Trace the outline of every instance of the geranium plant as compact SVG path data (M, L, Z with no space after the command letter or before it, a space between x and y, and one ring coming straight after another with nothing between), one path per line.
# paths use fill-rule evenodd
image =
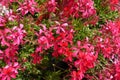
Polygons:
M0 80L119 80L120 78L120 15L119 17L120 9L120 0L0 0Z

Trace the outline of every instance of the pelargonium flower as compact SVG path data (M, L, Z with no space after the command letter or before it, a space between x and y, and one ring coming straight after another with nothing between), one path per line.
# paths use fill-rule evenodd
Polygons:
M11 30L7 28L3 29L5 30L0 30L0 41L2 42L0 42L2 46L10 46L9 42L6 41L6 40L8 33L11 33Z
M115 72L116 72L114 76L115 79L113 80L119 80L120 78L120 63L119 62L115 64Z
M81 52L78 54L78 58L76 59L79 59L74 62L75 67L79 69L83 72L85 72L87 69L92 68L95 66L95 62L97 58L98 57L92 54L87 53L87 50L86 53Z
M13 11L11 8L8 13L5 14L5 17L10 21L18 20L19 18Z
M55 12L57 8L57 4L55 0L49 0L47 4L48 13L49 12Z
M115 71L115 67L112 63L112 65L108 65L102 70L98 73L98 76L100 80L118 80L120 79L115 79L115 75L114 77Z
M11 80L11 78L16 78L17 74L18 74L19 64L16 62L12 64L13 63L11 63L7 65L2 69L0 71L0 80Z
M12 9L7 9L6 6L5 6L1 4L0 5L0 16L6 17L4 19L6 18L6 20L13 21L19 18L18 17L15 13L14 13ZM1 21L2 21L2 20L1 19Z
M77 2L76 2L73 0L66 0L68 1L63 1L63 6L64 6L62 14L64 16L68 16L66 17L70 16L79 17L78 11L79 9Z
M72 71L71 73L71 77L73 77L69 80L82 80L82 79L84 76L83 71L82 73L79 69L79 71Z
M35 57L35 55L36 55L41 55L38 53L43 53L44 50L48 50L49 48L53 47L54 51L52 54L55 58L56 57L64 55L66 58L63 59L66 61L72 61L72 52L70 48L69 49L69 44L72 44L73 35L73 31L72 29L68 30L70 29L67 30L68 25L67 23L59 24L59 22L55 22L58 24L52 26L50 29L47 29L45 25L41 24L40 25L42 28L38 31L40 32L35 34L38 36L38 42L37 40L38 44L36 45L38 45L35 51L36 52L32 54L33 60L33 62L37 63L34 57ZM55 30L57 31L53 34L52 30L53 31ZM55 37L53 35L55 34L55 35L59 35ZM38 59L40 58L37 58L37 56L36 57L36 59Z
M0 4L1 4L7 7L9 6L9 2L11 1L7 0L0 0Z
M11 29L7 28L0 30L0 42L1 46L6 46L6 47L1 54L0 57L2 57L3 60L7 63L11 62L12 61L13 62L17 60L17 56L16 56L18 49L19 45L23 43L23 38L24 38L26 33L24 29L23 31L23 26L21 23L20 26L16 27L18 26L16 26Z
M20 45L20 43L23 43L23 38L25 37L26 33L25 29L24 31L23 28L23 24L20 24L18 27L16 26L12 28L12 32L11 36L10 34L8 38L10 39L11 38L13 41L14 42L13 45Z
M15 45L20 45L18 44L22 43L22 40L26 33L25 30L22 30L23 26L21 23L19 27L16 26L12 28L14 29L10 30L9 28L6 28L2 30L0 30L0 38L2 46L6 46L4 45L9 46L12 44Z
M18 57L17 58L18 51L17 53L18 49L18 46L16 46L10 45L12 46L7 48L3 51L2 55L4 62L8 64L8 63L17 61Z
M94 7L94 2L91 0L79 0L77 1L73 0L69 0L65 2L67 3L64 5L62 6L64 6L63 13L62 12L63 16L71 16L76 17L79 18L77 17L87 18L96 14L96 11Z
M72 61L72 52L70 48L69 49L69 45L72 45L73 41L72 43L73 36L74 30L73 32L72 26L71 26L67 23L61 23L57 21L56 22L55 21L56 25L54 25L49 29L52 30L56 30L55 34L57 35L55 38L53 45L54 49L54 52L51 54L55 57L56 57L64 55L65 56L64 60L67 61Z
M71 42L72 38L73 37L68 36L74 34L71 32L72 33L67 33L70 31L67 32L63 33L65 32L60 33L58 37L56 39L55 37L54 48L54 52L51 54L55 57L57 57L62 55L66 56L66 60L68 58L69 61L72 61L72 52L70 48L68 47Z
M115 10L120 10L119 6L120 8L119 4L120 6L120 4L119 0L109 0L110 2L109 1L110 5L110 9L114 11Z
M46 50L53 46L54 37L52 32L47 29L45 25L40 24L40 26L43 28L38 31L40 32L35 34L38 36L38 47L37 47L35 52L43 52L43 50Z
M32 62L34 63L32 64L39 64L41 62L42 58L43 57L39 55L41 54L34 52L36 53L32 53L31 56L33 58Z
M100 51L99 49L99 52L103 53L104 57L110 58L115 55L117 54L119 57L120 47L120 40L119 42L120 38L120 27L119 20L117 21L113 21L115 22L111 21L107 22L107 24L103 26L100 32L101 34L101 36L96 39L98 39L97 44L97 49L99 46ZM100 39L101 37L101 41Z
M1 16L0 17L0 27L4 27L6 23L7 22L5 17Z
M33 15L36 13L34 12L38 12L37 3L33 0L25 0L24 2L20 4L20 6L17 10L21 12L23 16L29 12Z
M82 17L85 18L87 18L97 13L96 12L96 11L94 7L94 2L91 0L79 0L78 3L79 1L80 11L82 13Z
M50 48L53 47L53 43L54 43L54 36L53 36L53 33L49 29L47 29L45 25L42 24L39 24L41 26L41 29L39 30L39 33L36 33L37 36L38 38L37 42L38 43L34 53L31 54L31 56L33 59L32 61L34 64L37 64L40 63L41 60L42 60L42 58L41 55L43 53L44 50L48 50ZM41 54L40 53L41 53Z
M89 69L94 67L95 65L96 59L97 61L98 54L95 50L93 45L89 43L87 42L89 41L85 41L81 42L83 41L78 41L78 42L76 47L72 47L73 51L73 57L77 59L74 61L74 67L77 69L72 71L74 72L71 73L72 80L82 80L83 76L84 78L84 73Z
M102 72L98 72L99 78L101 80L119 80L120 76L120 65L119 61L116 63L109 63L109 64L105 66L103 70L100 71Z

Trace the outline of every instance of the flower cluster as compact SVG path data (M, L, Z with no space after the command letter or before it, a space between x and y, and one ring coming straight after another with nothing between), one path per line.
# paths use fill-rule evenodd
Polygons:
M6 22L6 18L5 18L2 16L0 16L0 27L1 27L5 26Z
M25 32L26 31L22 30L23 26L21 23L19 27L17 27L17 26L12 28L12 30L7 28L6 28L2 30L0 30L0 39L1 43L0 41L1 46L5 46L6 47L2 52L0 56L2 57L2 60L3 58L5 62L8 63L12 61L13 61L13 62L17 60L16 56L18 48L21 43L23 43L23 41L22 40L25 35Z
M25 78L25 80L31 79L32 80L46 80L50 79L61 80L82 80L86 79L93 80L119 80L120 72L120 21L118 16L119 8L119 0L109 0L109 4L104 6L100 4L108 2L108 0L103 1L99 0L0 0L0 80L8 80L15 79L18 77L21 79ZM110 11L110 7L111 9L113 11Z
M38 31L40 32L35 34L38 36L38 41L37 39L38 45L38 46L35 51L35 52L30 55L33 57L33 62L34 64L39 63L40 63L40 61L42 58L39 53L43 53L44 51L45 50L46 50L53 46L54 36L53 38L53 33L51 31L47 30L46 26L41 24L39 25L43 28Z
M26 0L22 3L20 3L20 7L16 10L20 11L23 16L29 12L33 15L37 12L38 12L37 3L33 0Z
M119 71L120 69L120 63L118 62L119 63L109 64L100 72L99 72L98 76L99 74L99 79L102 80L108 80L106 79L111 80L119 80L120 76L119 77L120 73Z
M32 54L33 59L33 63L39 63L42 58L41 58L40 54L45 53L42 51L44 51L50 48L51 47L53 47L53 54L52 52L53 57L57 57L56 58L60 56L64 56L63 60L66 62L70 62L72 64L73 62L73 64L76 69L77 70L73 70L71 66L72 73L71 71L72 80L82 79L84 77L84 73L89 69L94 67L95 65L95 64L97 57L98 53L95 50L93 45L89 43L88 42L87 38L86 37L86 41L80 42L82 41L78 41L77 46L78 47L74 46L73 45L73 34L74 32L71 25L70 27L68 23L59 24L61 23L57 21L55 21L56 25L53 25L48 31L47 28L46 29L45 25L40 24L41 27L42 25L42 30L41 28L38 34L37 33L38 39L38 46L35 51L36 52ZM51 31L56 30L56 32L54 33ZM54 35L52 34L57 35L56 37L52 36ZM74 57L77 60L73 60Z
M120 40L119 42L120 38L120 22L118 21L113 21L115 22L110 21L108 22L107 23L104 27L103 25L103 27L100 32L101 32L101 37L98 37L98 39L97 48L98 46L101 52L102 50L102 54L103 53L105 57L110 58L116 55L117 53L119 57L120 47Z
M105 68L99 73L99 79L102 80L107 80L105 79L113 80L119 80L119 74L120 76L119 72L119 68L120 68L119 62L120 54L119 55L120 51L120 40L119 42L120 38L120 21L118 20L114 21L109 21L105 24L107 25L102 26L102 29L100 30L101 36L96 38L98 39L95 41L97 41L96 48L98 52L103 54L105 58L107 58L109 62L110 63L107 63ZM105 76L102 75L102 73L106 73L104 74ZM108 75L105 75L106 74Z
M56 10L57 9L55 0L50 0L49 2L48 0L47 6L48 12L55 12Z
M119 0L110 0L110 6L111 10L120 10L120 7L119 9L120 5Z
M5 28L1 30L0 31L0 44L2 47L6 47L5 48L0 50L0 60L3 60L7 64L2 70L1 68L0 79L3 80L10 80L12 78L16 78L17 73L18 75L17 69L19 68L18 66L18 62L16 62L18 58L17 56L18 52L17 53L20 44L23 43L23 40L22 40L26 33L25 30L21 30L23 29L23 25L21 23L18 28L17 26L16 26L11 29L7 28ZM15 64L12 64L13 63Z
M11 63L7 65L2 69L0 69L0 79L3 80L11 80L11 78L14 78L15 80L17 73L18 75L19 64L16 62L12 64Z
M38 61L37 58L35 58L35 56L33 56L34 55L36 54L36 57L38 57L39 54L37 53L44 53L44 51L50 49L52 46L54 51L52 54L55 58L56 57L63 55L66 56L66 60L72 61L72 54L70 50L72 50L68 47L70 43L71 45L72 43L73 35L73 31L72 29L68 30L70 29L67 30L68 27L69 29L68 23L65 23L61 24L57 21L56 20L56 25L52 26L48 31L46 27L46 26L41 24L39 25L43 28L38 31L40 32L35 34L38 36L38 40L37 43L38 41L38 46L35 51L36 52L32 54L32 56L33 58L33 62L39 62L40 59L41 61L41 59L40 57ZM51 31L56 30L56 32L54 33ZM57 35L57 37L54 37L54 35ZM37 61L34 60L36 59Z
M72 79L70 80L79 80L80 78L80 80L84 77L84 73L89 69L94 67L95 65L95 63L97 59L98 53L94 50L94 46L90 44L86 41L85 42L83 41L84 42L78 41L77 43L77 47L73 47L73 52L74 50L73 55L76 59L74 62L74 66L75 66L77 70L73 70L71 74L72 75Z
M94 2L91 0L76 0L78 1L72 0L65 0L67 1L63 0L64 2L63 15L64 16L69 16L78 17L87 18L91 16L96 14L96 11L94 7Z
M69 45L72 45L73 41L72 43L73 35L74 32L71 25L70 27L68 23L59 24L61 23L57 22L56 23L57 25L50 28L56 29L56 34L59 36L55 37L54 46L54 51L52 55L55 57L57 57L61 55L62 55L66 56L66 60L72 61L72 57L71 48L70 50Z

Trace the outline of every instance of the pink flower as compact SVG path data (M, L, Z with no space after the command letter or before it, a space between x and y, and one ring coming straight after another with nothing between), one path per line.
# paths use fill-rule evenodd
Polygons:
M9 2L11 1L7 0L0 0L0 4L4 5L5 6L9 6Z
M42 58L39 53L32 53L31 56L33 58L32 62L34 63L32 64L39 64L41 62Z
M6 46L4 45L9 46L11 45L9 44L18 45L21 43L22 43L23 36L24 38L26 33L25 30L21 30L23 29L23 25L21 23L19 27L16 26L11 29L13 30L11 30L8 28L6 28L2 30L0 30L0 38L2 46Z
M116 70L115 79L115 80L119 80L120 78L120 63L119 63L115 65Z
M119 5L119 3L120 5L119 0L110 0L110 6L111 10L120 10Z
M80 11L82 13L82 17L85 18L87 18L97 13L96 12L96 11L94 7L94 2L91 0L79 0L78 3L79 1Z
M56 4L55 0L49 0L47 4L48 13L49 12L55 12L57 8L56 5L57 7L57 2Z
M5 20L7 19L1 16L0 17L0 27L4 27L7 21Z
M11 45L11 47L6 48L3 53L3 60L6 61L4 62L8 64L8 63L17 61L18 57L17 58L18 51L17 53L18 49L18 46Z
M7 63L11 62L15 62L17 60L17 56L16 56L18 48L20 44L23 44L23 38L24 38L26 34L25 30L23 30L23 26L21 23L18 27L16 26L11 29L7 28L0 30L0 39L1 43L0 41L1 46L6 46L6 47L0 55L0 58L1 56L3 60Z
M10 21L14 21L19 19L18 15L17 15L10 9L8 13L5 14L5 17Z
M13 45L20 45L20 43L23 43L23 39L26 35L26 31L24 30L23 29L23 24L20 24L19 27L15 26L14 28L13 26L12 33L12 34L8 36L8 39L11 39L9 38L13 39L13 43L14 41Z
M11 32L9 29L5 28L6 29L0 30L0 41L2 42L0 42L2 46L6 46L4 45L9 46L11 45L6 41L7 35L8 33L12 33Z
M102 71L98 73L99 75L99 79L102 80L119 80L120 76L120 65L119 61L116 63L110 63L107 65L106 66Z
M86 52L87 53L80 52L78 56L78 60L75 61L74 64L77 68L84 72L90 68L93 68L95 64L94 64L97 58L95 58L97 57L93 55Z
M46 50L53 46L54 37L52 32L48 30L47 29L45 25L40 24L40 26L44 29L40 29L39 32L40 33L36 33L38 37L38 41L37 39L38 43L38 47L37 47L35 52L43 52L43 50Z
M64 55L65 56L64 61L72 61L72 52L71 48L67 47L70 45L68 44L72 45L73 34L74 32L71 26L68 25L68 23L64 23L60 24L60 23L56 21L56 25L51 27L52 30L56 30L56 34L59 35L55 38L53 48L54 46L54 52L51 54L55 57L56 57ZM70 29L67 29L68 28Z
M73 53L72 54L74 58L75 58L77 59L73 61L75 62L72 62L75 64L73 64L76 69L76 71L74 71L74 76L72 72L72 76L71 74L72 77L72 80L82 80L82 79L84 76L84 74L88 69L93 68L94 68L96 60L97 60L98 54L95 50L93 45L88 42L89 41L86 37L86 40L82 41L78 41L77 44L77 46L72 47Z
M29 12L30 12L33 16L35 12L38 12L37 3L33 0L25 0L24 3L21 3L19 8L17 9L19 12L20 10L23 16Z
M114 22L111 21L107 22L107 24L103 26L100 32L101 32L101 36L99 37L103 40L99 41L101 40L97 41L97 48L101 49L99 51L103 53L104 57L110 58L115 55L118 54L119 54L120 50L120 40L119 42L120 38L120 35L119 37L120 33L120 29L119 20L118 21L114 21Z
M0 80L11 80L11 78L16 78L17 73L18 75L19 64L16 62L12 64L13 63L11 63L7 65L2 69L1 68L0 75Z
M65 2L67 3L64 5L63 13L62 11L63 16L68 16L66 17L71 16L78 18L78 17L87 18L96 14L96 11L94 7L94 2L91 0L79 0L77 1L73 0L69 0Z
M69 80L82 80L82 79L84 76L83 71L82 73L79 69L79 71L72 71L71 74L71 79Z

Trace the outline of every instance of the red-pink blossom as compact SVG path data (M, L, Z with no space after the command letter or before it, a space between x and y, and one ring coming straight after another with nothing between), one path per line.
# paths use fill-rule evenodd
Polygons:
M37 64L39 64L41 62L42 58L42 55L41 57L39 53L32 53L31 56L33 58L32 63Z
M50 0L47 2L47 6L48 12L55 12L57 8L57 2L56 4L55 0Z
M83 72L80 70L76 71L72 71L71 74L71 79L69 80L82 80L82 79L84 76Z
M0 0L0 4L4 5L5 6L9 6L9 2L11 1L7 0Z
M120 65L118 64L115 65L116 70L115 68L116 71L115 76L115 80L119 80L120 78Z
M38 12L37 3L33 0L26 0L22 3L20 3L20 6L17 10L21 12L23 16L29 12L33 15L36 13L34 12Z
M16 62L12 64L13 63L11 63L7 65L2 69L0 71L0 80L11 80L12 78L16 78L17 74L18 74L19 64Z
M13 30L11 30L8 28L6 28L2 30L0 30L0 38L2 46L6 46L4 45L9 46L11 45L9 44L18 45L21 43L22 43L23 36L24 38L26 33L24 29L23 31L23 26L21 23L19 27L16 26L11 29Z
M119 80L120 76L120 65L119 61L116 63L111 63L105 66L103 70L100 71L102 72L98 72L99 78L101 80Z
M120 10L119 5L120 4L119 0L109 0L110 2L110 6L111 10Z
M18 27L16 26L11 29L7 28L0 30L0 39L1 43L0 41L1 46L6 46L6 47L2 52L0 56L6 63L12 62L10 61L15 62L17 60L17 56L16 56L18 49L19 45L23 43L23 38L24 38L26 33L24 29L23 31L23 26L21 23Z
M53 46L54 37L52 32L47 29L45 25L40 24L40 26L43 28L39 30L39 33L36 33L38 37L38 42L37 40L38 44L38 47L37 47L35 52L43 52L43 50L46 50Z
M77 59L74 61L74 67L76 68L76 72L74 72L74 75L76 73L76 75L75 76L71 75L72 76L72 80L82 80L82 79L84 76L84 74L88 69L93 68L94 68L96 60L97 60L98 54L95 50L93 45L88 42L88 40L86 41L79 41L77 42L77 46L73 47L72 46L73 52L73 57Z
M10 9L8 13L5 14L5 18L6 17L8 21L14 21L19 19L19 16L14 12L12 12L14 11Z
M120 35L119 37L120 33L120 28L119 21L116 21L112 22L114 21L111 21L107 22L107 24L101 27L103 28L100 30L101 36L96 38L98 39L96 40L97 42L96 46L99 53L100 51L104 56L105 57L110 58L115 55L117 54L119 57L120 47L120 40L119 42L120 38ZM99 51L98 49L99 47Z
M7 19L2 16L0 16L0 27L4 27L5 26L7 21L5 20Z
M96 11L94 7L94 2L91 0L79 0L77 1L73 0L69 0L65 2L67 3L64 5L63 14L62 12L63 16L71 16L76 17L79 18L77 17L87 18L96 14Z
M56 30L56 34L59 36L55 37L53 48L54 46L54 52L51 54L55 57L57 57L63 55L65 56L65 59L63 60L68 61L72 61L72 50L69 48L70 47L68 46L73 44L72 39L73 41L73 34L74 32L71 26L67 23L60 24L59 22L56 22L56 25L51 27L51 29L55 30L54 29Z

